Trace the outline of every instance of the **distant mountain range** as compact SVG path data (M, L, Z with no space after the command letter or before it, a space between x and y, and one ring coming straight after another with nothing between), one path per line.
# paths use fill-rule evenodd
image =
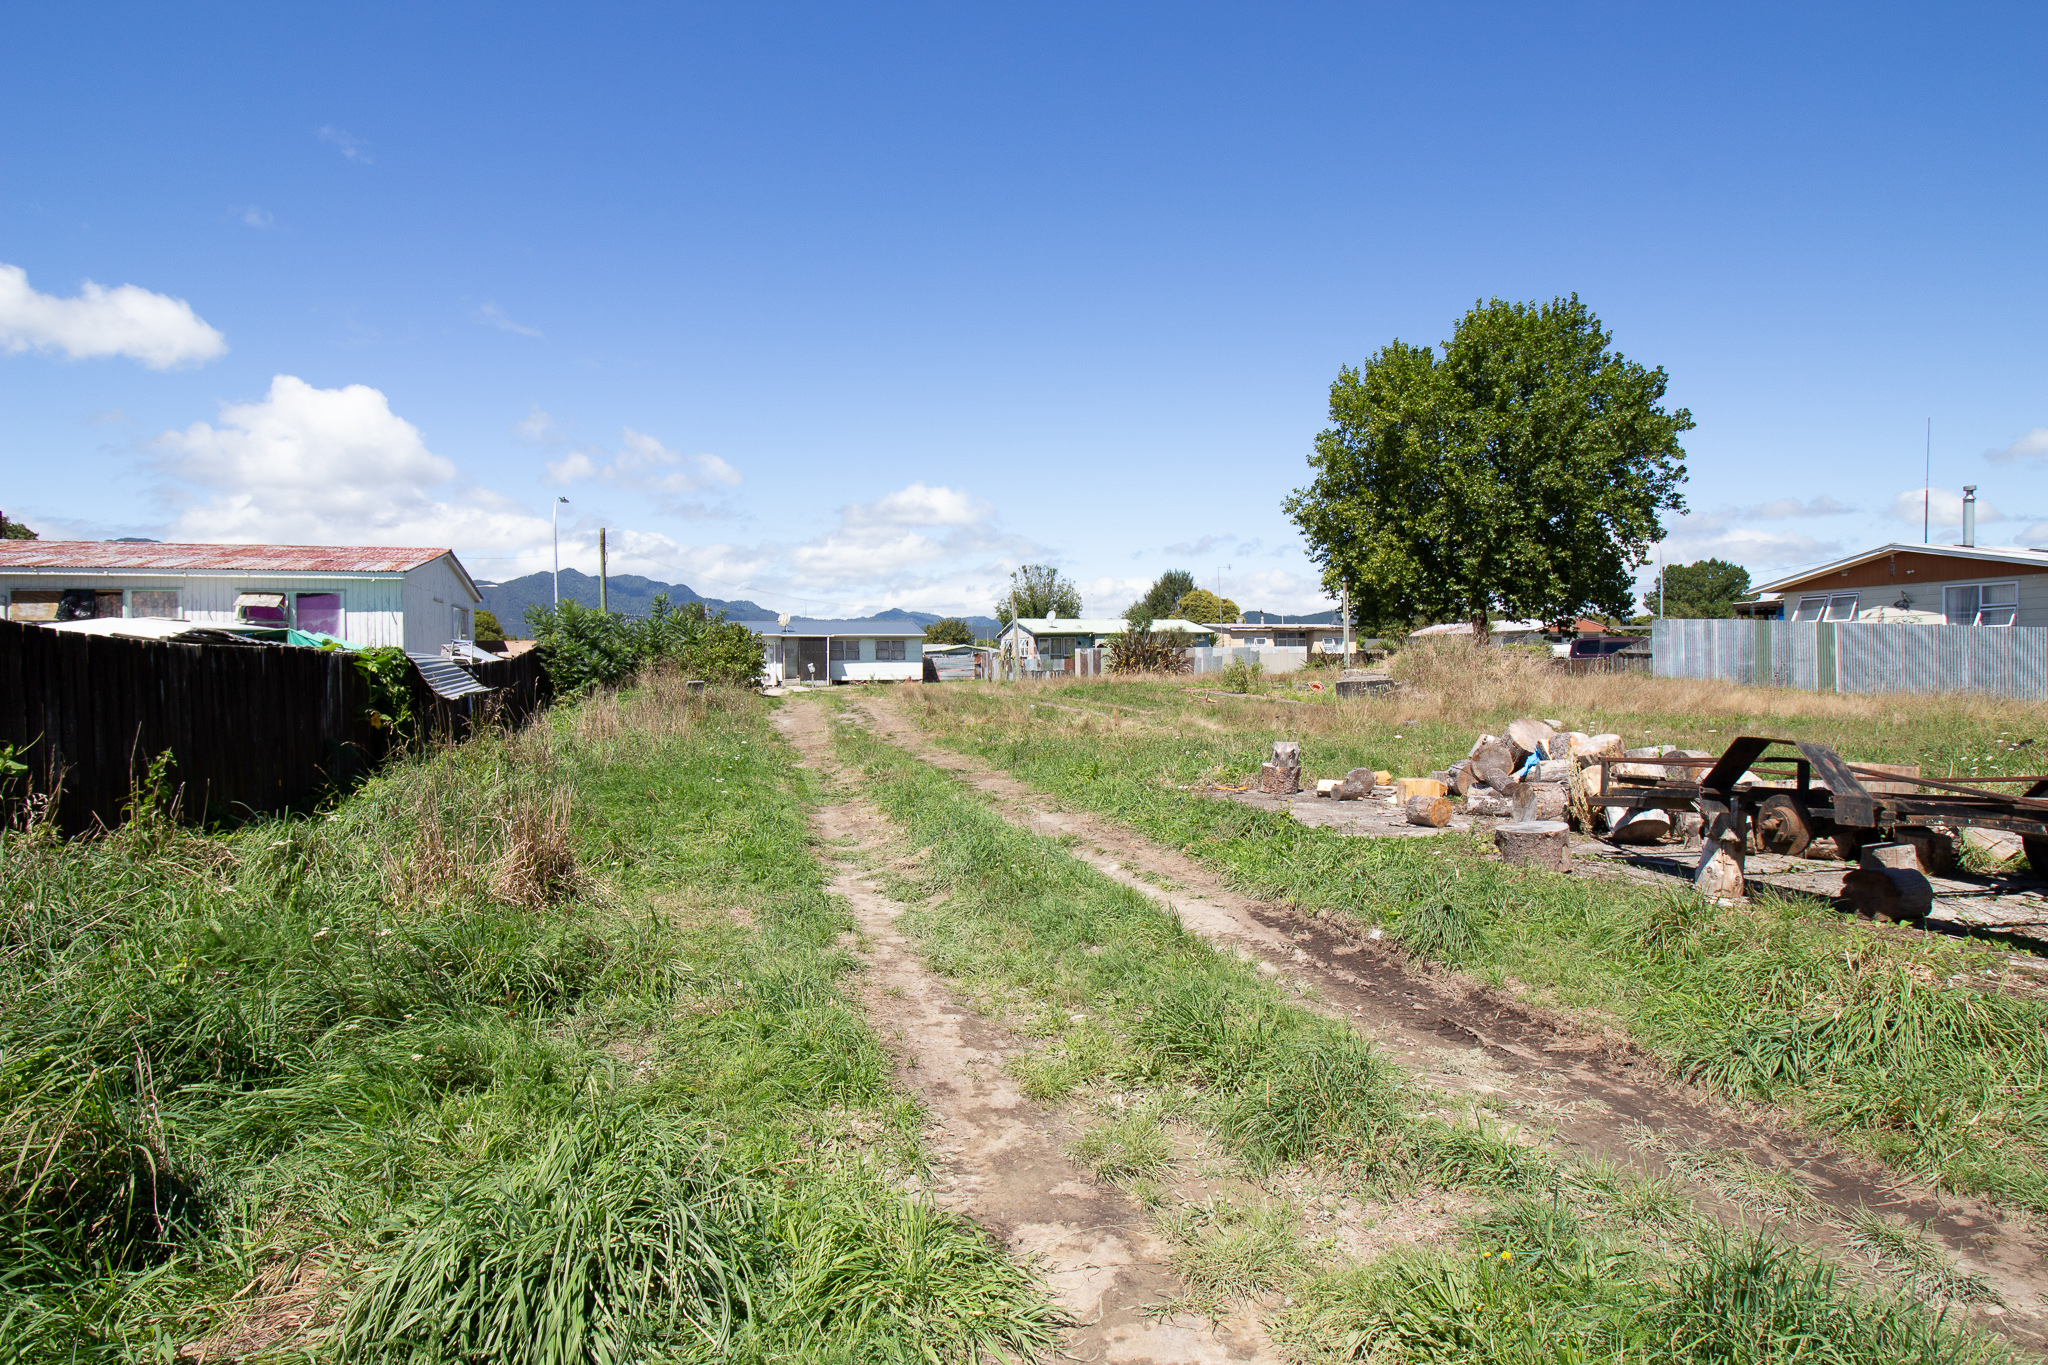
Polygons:
M705 597L684 584L665 584L637 575L610 575L606 594L611 610L633 618L649 612L654 596L665 593L673 605L702 601L708 610L736 620L775 620L778 612L746 599L724 600ZM494 614L508 635L519 638L526 632L525 615L528 606L546 607L554 601L553 575L546 571L499 583L479 584L484 607ZM595 608L599 602L599 579L575 570L564 569L560 576L561 597ZM868 619L907 620L924 627L943 618L937 614L891 609L871 613ZM963 618L978 638L994 638L999 627L993 617L973 616Z

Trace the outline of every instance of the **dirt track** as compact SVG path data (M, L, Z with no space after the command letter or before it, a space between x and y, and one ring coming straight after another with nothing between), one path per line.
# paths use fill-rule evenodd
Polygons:
M1135 1199L1103 1185L1065 1153L1077 1130L1066 1114L1031 1101L1004 1069L1008 1058L1028 1048L1022 1040L964 1006L956 994L924 967L894 924L904 907L877 889L855 858L884 844L889 823L869 805L836 791L838 799L816 810L813 829L836 870L830 889L852 906L861 941L851 946L866 962L860 992L869 1023L893 1052L899 1082L923 1102L930 1118L927 1138L935 1157L932 1194L937 1204L972 1217L1019 1256L1037 1263L1053 1296L1078 1325L1060 1354L1076 1361L1203 1365L1213 1362L1278 1361L1251 1314L1242 1314L1213 1328L1196 1314L1150 1315L1146 1311L1184 1289L1166 1265L1167 1247L1147 1229L1144 1210ZM837 770L823 706L813 703L782 706L774 721L807 764L831 780Z
M1808 1193L1810 1208L1781 1217L1743 1206L1698 1181L1690 1181L1702 1209L1730 1226L1766 1218L1791 1237L1834 1252L1848 1266L1864 1261L1843 1239L1838 1218L1864 1208L1926 1227L1968 1271L1983 1276L2005 1305L1962 1310L2037 1351L2048 1349L2048 1235L1980 1201L1944 1195L1816 1138L1670 1083L1655 1063L1623 1044L1591 1037L1471 985L1406 969L1397 950L1357 939L1322 921L1236 893L1204 865L1090 813L1058 809L1055 800L969 757L931 743L893 696L876 690L854 705L873 731L983 792L1007 821L1038 833L1075 838L1073 853L1107 875L1167 905L1190 928L1278 972L1307 992L1313 1006L1347 1019L1379 1041L1389 1056L1441 1091L1484 1097L1533 1127L1549 1131L1561 1152L1684 1177L1687 1154L1739 1152L1760 1166L1792 1173Z

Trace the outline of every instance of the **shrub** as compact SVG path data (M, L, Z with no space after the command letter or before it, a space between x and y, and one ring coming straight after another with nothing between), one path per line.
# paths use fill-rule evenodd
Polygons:
M701 601L672 606L664 594L655 596L648 615L636 621L568 601L549 607L529 607L527 622L557 690L571 696L624 683L634 672L656 662L673 662L693 676L712 683L753 687L760 679L764 659L759 640L743 626L707 612Z
M1191 667L1186 652L1189 643L1184 631L1163 632L1132 629L1112 638L1109 646L1111 671L1120 674L1155 673L1186 673Z

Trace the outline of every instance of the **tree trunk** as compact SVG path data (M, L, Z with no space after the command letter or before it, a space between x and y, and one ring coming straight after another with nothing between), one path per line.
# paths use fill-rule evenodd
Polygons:
M1475 644L1491 645L1490 623L1486 607L1480 606L1471 619Z
M1490 788L1475 786L1465 795L1466 812L1472 815L1494 817L1507 817L1512 815L1512 804L1506 796Z

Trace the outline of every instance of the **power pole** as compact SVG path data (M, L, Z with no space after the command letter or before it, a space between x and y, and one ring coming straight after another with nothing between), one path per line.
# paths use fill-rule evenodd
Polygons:
M607 532L606 528L601 527L599 537L600 565L600 612L608 614Z
M1340 612L1342 620L1342 647L1343 655L1342 666L1348 667L1351 661L1352 647L1352 625L1348 602L1348 586L1340 586Z

